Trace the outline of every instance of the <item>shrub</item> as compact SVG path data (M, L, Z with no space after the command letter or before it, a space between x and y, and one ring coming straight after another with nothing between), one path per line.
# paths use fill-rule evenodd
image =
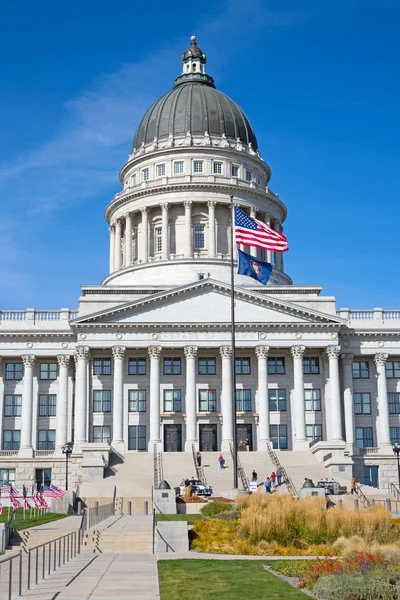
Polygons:
M201 515L209 517L213 517L221 513L224 513L232 511L232 505L228 503L220 502L216 502L214 501L209 503L201 509Z
M368 572L359 571L321 577L311 590L319 597L323 597L326 600L391 600L398 600L400 593L400 584L398 576L389 570L379 567L377 567Z

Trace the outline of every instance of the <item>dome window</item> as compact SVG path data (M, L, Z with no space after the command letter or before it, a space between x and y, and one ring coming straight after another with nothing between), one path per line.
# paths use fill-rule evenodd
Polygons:
M195 249L204 249L205 247L205 226L203 225L195 225L193 230L194 246Z
M174 173L177 174L183 174L184 172L184 162L182 161L178 161L174 163Z
M259 175L257 178L257 184L260 185L261 185L261 178Z
M246 170L246 181L251 182L252 180L252 171L247 169Z
M213 170L214 174L222 174L222 163L220 162L214 162L213 165Z
M236 165L232 165L231 168L231 176L234 177L238 177L239 173L239 167Z
M157 175L158 177L165 176L166 172L165 164L160 164L162 165L157 165Z
M144 168L142 172L142 180L145 181L149 180L149 168Z
M162 251L162 228L157 226L154 230L154 252L157 253L161 253Z
M136 184L136 173L132 175L131 180L131 186L135 186Z
M203 161L194 161L193 165L193 169L194 173L203 173Z

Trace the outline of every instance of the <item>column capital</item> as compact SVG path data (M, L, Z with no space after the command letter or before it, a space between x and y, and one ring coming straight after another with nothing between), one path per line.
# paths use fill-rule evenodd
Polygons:
M109 228L109 232L111 233L115 233L115 224L110 224Z
M185 346L184 348L184 352L186 359L191 358L195 359L197 355L198 351L198 347L196 346Z
M305 346L297 345L291 347L291 353L293 358L298 358L302 359L304 355L305 350Z
M57 361L59 366L68 367L70 363L71 356L69 355L58 355L57 357Z
M208 201L207 204L208 208L212 210L216 208L215 207L217 203L216 201Z
M341 348L340 346L328 346L325 351L329 359L338 359L340 354Z
M132 220L132 216L131 213L127 213L125 217L126 221L130 221Z
M227 358L231 359L232 355L232 347L230 346L221 346L219 349L220 355L222 359Z
M147 207L143 207L141 208L140 209L140 210L143 215L147 214L148 210Z
M258 359L264 358L268 358L269 348L270 350L269 346L256 346L255 348L255 352Z
M121 218L117 218L115 223L117 227L121 227L122 225L122 220Z
M90 359L90 348L87 346L77 346L75 352L74 357L75 361L78 361L79 359L83 359L87 361Z
M161 354L162 348L161 346L149 346L148 349L148 353L151 359L154 358L159 359Z
M113 358L116 359L123 359L125 355L126 351L126 347L122 346L113 346L112 349Z
M33 367L36 361L36 356L34 355L22 355L21 358L24 365L24 367Z
M160 206L163 212L168 210L169 205L168 202L163 202L165 203L161 203Z
M381 353L377 353L376 355L375 353L374 360L377 366L385 366L388 358L388 354Z
M250 217L254 219L255 217L256 219L256 211L255 207L252 206L250 209Z
M185 201L183 202L185 209L187 209L191 208L193 203L191 202L193 201Z
M354 356L356 355L349 353L344 353L340 355L341 361L342 359L343 364L347 365L351 365L354 359Z

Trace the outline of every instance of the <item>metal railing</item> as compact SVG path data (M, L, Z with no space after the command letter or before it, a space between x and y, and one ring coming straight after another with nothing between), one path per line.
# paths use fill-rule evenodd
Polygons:
M236 453L237 467L238 476L239 476L242 483L242 486L245 491L249 491L250 486L249 482L249 478L248 478L242 465L238 453ZM229 446L231 455L233 462L235 459L235 454L233 448L233 444L232 446L231 442Z
M399 485L394 483L390 483L388 486L388 490L390 494L396 497L396 500L400 502L400 490Z
M154 444L153 449L154 472L154 489L158 489L160 484L163 479L163 475L162 454L157 450L157 446L158 445Z
M18 554L9 557L0 561L0 592L2 600L11 600L17 595L22 596L23 591L30 591L34 585L38 585L40 581L45 579L60 568L81 553L82 538L81 531L78 530L32 548L20 550Z
M98 503L93 507L89 509L85 509L82 521L81 528L84 532L85 531L94 527L111 516L115 516L115 506L114 502L110 502L112 503L101 505Z
M280 469L282 476L282 481L286 486L289 492L296 496L298 495L296 489L292 480L287 473L285 469L281 464L278 458L271 445L267 443L268 454L276 469L276 470Z
M356 487L355 487L357 495L358 495L362 503L364 508L371 506L371 502L369 500L365 495L362 490L359 484L356 483Z
M192 446L192 452L193 460L196 472L197 479L199 479L205 485L207 485L207 481L204 468L203 466L199 466L197 461L195 447L193 443Z

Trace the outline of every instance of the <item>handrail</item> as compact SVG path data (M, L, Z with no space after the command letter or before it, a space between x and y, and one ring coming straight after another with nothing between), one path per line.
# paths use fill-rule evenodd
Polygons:
M196 445L192 444L192 455L196 473L197 479L201 481L205 484L206 484L204 475L204 470L200 465L199 467L197 459L196 457L196 453L195 446Z
M114 501L107 504L100 505L96 502L95 506L85 510L84 514L84 518L82 521L81 528L85 531L92 528L108 518L115 515L115 506Z
M275 466L276 469L280 469L282 474L282 479L286 486L289 492L296 496L298 495L296 489L292 480L287 473L285 469L281 464L278 458L271 445L267 443L267 449L271 460Z
M242 483L243 488L245 491L249 491L250 487L250 485L249 480L241 463L238 453L236 453L237 467L237 471ZM232 443L230 443L229 446L232 459L235 460L235 456Z
M359 494L361 500L363 504L364 508L372 505L371 504L371 503L365 495L362 490L359 484L356 483L356 493Z
M152 552L154 555L155 551L155 508L153 507L152 526Z
M400 490L399 485L394 483L390 483L388 486L388 489L389 493L390 493L396 497L396 501L399 501L400 503Z

